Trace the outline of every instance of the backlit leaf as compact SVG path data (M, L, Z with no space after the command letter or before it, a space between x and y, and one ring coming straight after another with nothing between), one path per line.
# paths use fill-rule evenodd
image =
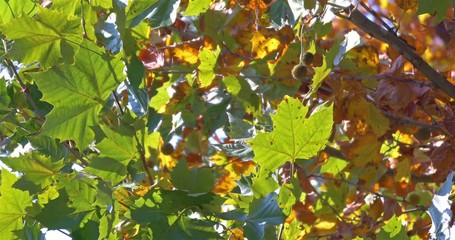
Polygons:
M23 219L27 214L26 208L32 206L32 196L30 196L28 192L19 190L12 187L13 184L18 180L16 176L4 169L3 168L1 172L0 201L0 239L16 239L15 235L12 231L21 230L24 226Z
M103 106L107 98L116 85L120 83L124 78L123 68L124 64L118 59L109 57L103 54L100 49L92 45L84 44L85 48L80 50L75 57L75 65L69 65L65 64L54 67L42 73L37 73L31 74L36 81L40 89L43 93L43 100L48 102L54 106L53 110L47 115L46 121L41 132L43 134L47 134L62 141L71 139L74 140L79 147L84 148L94 139L94 134L90 128L98 124L97 115Z
M6 164L14 170L24 173L26 178L31 181L35 183L40 184L44 187L50 184L52 180L52 176L58 173L58 172L63 166L63 161L54 162L48 157L43 156L34 152L28 153L17 158L5 158L1 161Z
M39 62L42 66L46 68L63 62L68 63L73 63L75 53L79 50L79 45L82 41L82 30L80 24L80 19L65 15L59 12L41 8L38 14L33 17L23 15L0 27L0 31L5 34L7 39L14 40L12 47L7 54L13 59L22 61L22 63L27 64L35 62Z
M298 159L304 159L309 158L317 154L324 146L331 132L333 121L332 114L333 108L324 106L315 111L307 119L308 108L297 100L290 97L285 97L278 107L277 113L272 116L274 126L274 130L270 133L259 133L250 143L255 154L255 159L261 167L266 171L273 171L283 164L288 161L292 162Z
M3 24L8 22L23 15L33 15L38 9L38 8L35 2L31 0L15 1L8 1L2 0L4 1L0 1L0 24Z
M207 11L212 3L212 0L190 0L188 4L188 6L183 15L186 16L196 16Z
M202 87L206 87L210 85L215 76L215 74L214 70L217 60L218 56L220 52L220 48L218 47L215 51L205 48L200 52L198 56L200 60L200 65L198 66L199 74L199 78L200 86Z

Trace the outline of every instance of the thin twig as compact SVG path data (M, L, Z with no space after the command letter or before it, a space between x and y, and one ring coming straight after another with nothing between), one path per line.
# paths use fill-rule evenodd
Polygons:
M371 14L377 19L378 19L383 26L389 31L395 34L396 35L394 30L389 27L387 23L385 23L381 17L374 11L371 8L361 1L359 1L360 5L367 11Z
M124 111L121 106L120 102L116 94L115 90L113 90L112 93L113 96L116 104L119 109L121 115L124 115Z
M425 128L433 129L437 130L441 130L439 126L434 124L430 124L428 123L422 122L412 119L405 117L399 117L385 111L381 111L383 115L398 122L402 124L413 125Z
M88 36L86 28L86 24L84 16L84 11L83 7L84 9L83 1L85 0L80 0L81 7L80 11L81 17L81 23L83 30L83 37L86 39L90 40Z
M13 63L10 59L6 58L4 60L7 65L13 73L16 79L22 88L21 91L32 106L34 110L37 117L41 123L43 123L45 118L42 114L33 98L30 93L27 87L18 73ZM7 46L7 42L3 39L2 40L4 47L5 52L8 52Z
M154 183L153 178L149 170L145 156L145 151L143 146L139 140L138 136L135 133L135 137L137 144L137 148L139 152L141 161L148 180L151 187L152 185L153 187ZM120 110L121 115L124 115L124 112L122 108L121 107L119 100L116 95L115 92L116 91L112 91L115 101L117 105Z
M65 141L61 143L65 148L69 151L82 163L84 167L87 166L88 166L88 162L83 159L83 158L78 151L77 151L70 146L67 141Z
M323 203L329 207L332 211L344 224L349 225L336 209L325 199L323 197L317 190L313 185L309 184L311 187L313 191ZM304 176L307 177L309 176Z
M284 230L284 224L286 223L282 223L280 226L279 233L277 237L277 240L281 240L282 238L282 234Z

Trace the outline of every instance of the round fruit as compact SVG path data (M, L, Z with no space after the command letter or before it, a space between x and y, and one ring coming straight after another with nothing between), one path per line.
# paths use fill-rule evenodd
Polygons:
M302 59L304 64L307 65L311 65L313 63L314 59L314 54L309 52L307 52L303 55L303 59Z
M292 72L291 72L294 79L299 80L304 80L304 76L305 77L307 72L307 68L306 66L302 64L298 64L293 67Z
M174 148L172 144L171 143L167 143L163 145L162 144L161 151L164 155L170 155L174 152Z

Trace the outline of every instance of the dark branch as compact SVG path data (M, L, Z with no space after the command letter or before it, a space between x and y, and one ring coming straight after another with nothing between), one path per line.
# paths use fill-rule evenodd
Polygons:
M412 47L407 44L404 40L400 38L394 33L382 28L370 20L354 6L352 5L338 11L334 11L335 15L350 21L359 28L373 37L383 42L388 44L405 57L408 61L412 63L415 68L419 70L441 90L453 98L455 98L455 85L451 84L445 77L440 74L433 68L419 55L415 51Z

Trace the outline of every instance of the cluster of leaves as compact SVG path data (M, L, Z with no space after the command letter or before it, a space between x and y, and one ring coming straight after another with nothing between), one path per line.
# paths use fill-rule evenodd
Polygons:
M395 49L368 36L344 19L334 21L332 12L341 10L326 1L265 0L193 0L75 1L61 0L37 2L32 0L14 1L0 0L0 31L2 40L0 72L0 130L2 163L10 169L1 171L0 200L0 239L37 239L42 237L41 229L64 230L74 239L265 239L340 238L411 239L428 238L431 225L430 216L426 213L438 183L444 180L455 167L455 105L445 92L439 89ZM454 23L446 19L449 1L387 1L369 2L379 7L377 12L367 9L392 31L398 31L402 39L453 82L455 36L453 32ZM293 78L292 68L302 62L303 51L311 53L311 59L305 58L303 77ZM24 153L16 154L24 145L30 149Z

